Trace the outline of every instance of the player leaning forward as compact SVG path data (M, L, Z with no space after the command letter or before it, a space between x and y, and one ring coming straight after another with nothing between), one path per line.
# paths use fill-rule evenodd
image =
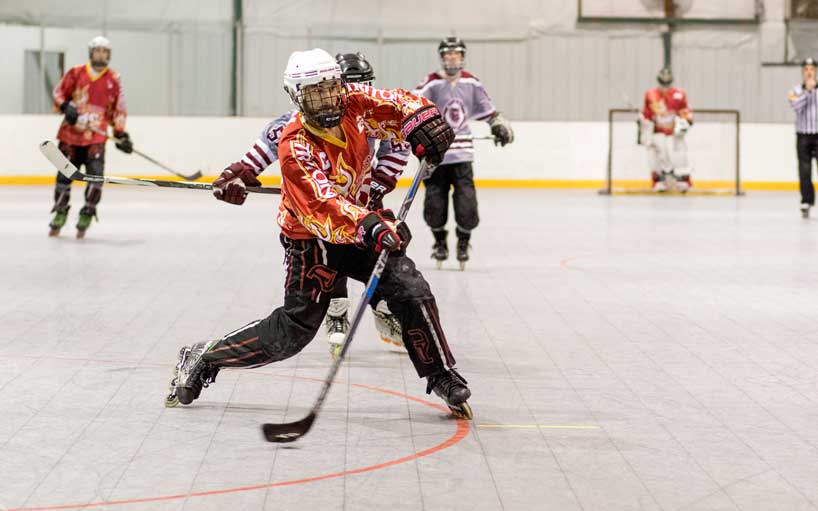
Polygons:
M673 77L670 68L662 68L656 76L659 86L646 91L640 122L641 128L640 143L646 145L648 149L653 191L666 191L670 186L680 191L686 191L692 187L691 170L688 163L685 137L693 122L693 114L688 105L685 92L681 88L672 87Z
M83 164L87 174L97 176L104 175L105 148L106 136L94 132L89 128L106 131L109 124L113 125L114 136L118 139L115 147L127 153L133 152L133 145L125 129L126 117L126 104L119 75L108 67L111 56L111 45L107 38L98 35L89 42L89 63L72 67L61 79L53 91L54 106L65 115L57 135L60 151L78 168ZM58 172L54 195L53 217L50 223L50 236L57 236L65 224L70 206L71 181ZM77 237L81 239L97 214L97 206L102 196L102 183L88 182L85 189L85 206L80 210L77 226Z
M326 51L315 49L290 55L284 77L285 88L300 112L285 127L278 145L282 178L282 196L277 219L285 252L286 275L284 304L266 318L254 321L218 339L183 347L167 406L192 403L223 367L257 367L295 356L314 338L325 315L336 280L347 276L366 283L381 249L392 252L372 300L383 299L402 325L403 338L418 375L427 379L427 392L435 391L455 413L471 416L466 401L471 395L466 383L453 368L455 362L442 329L434 295L404 249L411 237L405 224L396 225L390 210L368 211L371 152L366 137L409 141L414 153L432 165L439 163L455 135L434 106L426 100L399 89L382 91L360 83L344 84L339 65Z

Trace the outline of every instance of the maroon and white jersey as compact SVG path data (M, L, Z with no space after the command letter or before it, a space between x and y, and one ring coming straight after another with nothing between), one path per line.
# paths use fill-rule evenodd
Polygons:
M376 152L376 145L378 139L367 137L371 155L376 158L372 166L372 176L387 187L388 191L394 189L398 179L402 174L411 154L411 147L408 143L395 140L381 140ZM257 175L261 174L268 166L278 160L278 143L285 126L290 122L298 111L291 110L267 124L252 146L241 159L241 162L251 167Z
M494 107L482 83L473 75L465 71L461 71L461 77L452 85L443 75L436 72L430 74L413 92L430 100L435 104L447 122L455 132L456 137L446 153L441 164L448 164L474 161L474 152L472 134L468 125L468 120L488 121L496 112Z

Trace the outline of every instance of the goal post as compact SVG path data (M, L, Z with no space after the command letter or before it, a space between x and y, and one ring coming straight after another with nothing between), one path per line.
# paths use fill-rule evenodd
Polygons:
M693 187L690 193L717 195L742 195L740 153L740 111L731 109L693 109L694 123L685 138ZM632 108L615 108L608 111L608 150L605 182L600 194L642 193L651 192L649 160L647 146L637 144L638 130L637 121L640 111Z

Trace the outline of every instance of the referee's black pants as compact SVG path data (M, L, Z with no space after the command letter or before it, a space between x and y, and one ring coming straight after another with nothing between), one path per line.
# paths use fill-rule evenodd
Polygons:
M818 134L809 134L797 133L797 151L799 170L799 177L801 197L801 203L813 206L815 201L815 195L811 177L812 165L813 158L818 158Z

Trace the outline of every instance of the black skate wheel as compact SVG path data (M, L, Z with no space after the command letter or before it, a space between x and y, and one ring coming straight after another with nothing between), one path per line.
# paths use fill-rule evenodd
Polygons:
M176 393L179 403L184 405L188 405L192 403L197 397L196 392L192 389L182 387L177 389Z
M80 240L85 238L85 231L77 231L76 235L76 239Z
M473 420L473 412L470 406L466 401L458 405L449 405L449 408L452 413L452 415L459 419L469 420Z

